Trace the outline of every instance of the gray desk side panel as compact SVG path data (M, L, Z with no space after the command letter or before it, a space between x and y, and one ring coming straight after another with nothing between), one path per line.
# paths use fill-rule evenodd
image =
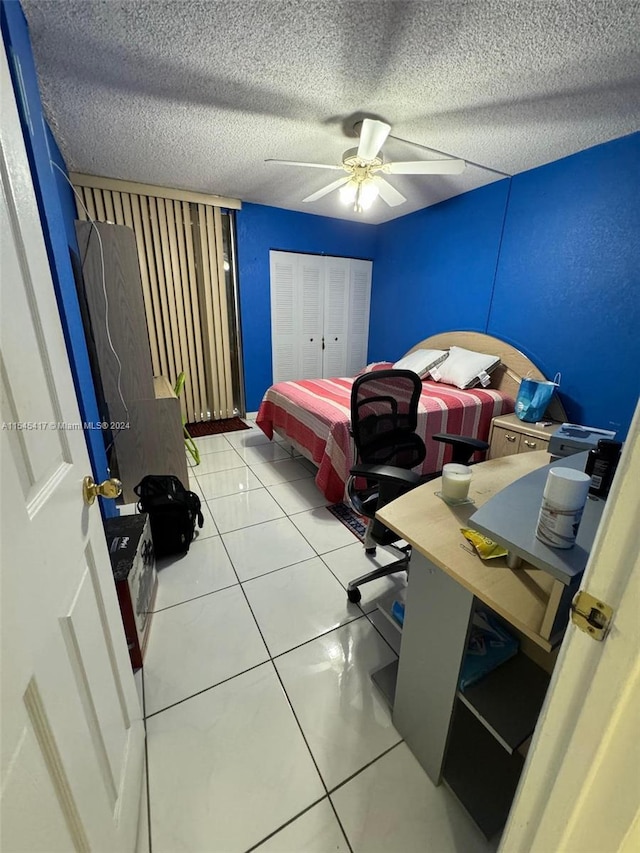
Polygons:
M461 664L466 648L468 630L474 599L471 593L415 551L411 563L393 715L394 724L421 765L435 784L440 782Z

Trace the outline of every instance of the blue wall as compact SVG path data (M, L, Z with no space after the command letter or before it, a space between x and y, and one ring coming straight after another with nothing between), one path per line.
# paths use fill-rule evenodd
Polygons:
M66 167L44 118L27 24L18 2L1 0L0 17L3 39L7 53L38 205L56 296L61 312L62 324L82 419L95 422L100 420L95 395L69 254L69 247L78 252L73 223L75 212L68 185L49 161L54 159L66 172ZM99 482L108 476L102 435L99 430L85 431L94 478ZM116 514L111 501L100 502L105 515ZM19 63L24 88L22 92L16 81L16 67Z
M626 435L640 391L640 132L513 177L512 189L487 332L514 343L536 361L547 376L562 371L561 395L571 421L616 429Z
M247 411L256 411L265 391L272 383L269 254L270 249L370 259L374 257L377 227L248 203L236 214L237 242L246 402Z
M626 435L640 390L640 134L636 133L579 153L383 225L380 229L375 259L369 360L395 358L418 340L436 332L457 329L484 331L508 341L529 356L547 376L562 372L561 395L570 420L594 426L611 427ZM502 230L505 190L510 191Z
M396 360L421 339L444 330L457 329L484 331L487 321L509 186L509 180L503 180L379 226L373 278L370 330L369 361Z

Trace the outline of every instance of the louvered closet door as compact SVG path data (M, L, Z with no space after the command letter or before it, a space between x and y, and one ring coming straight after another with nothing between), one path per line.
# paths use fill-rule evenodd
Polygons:
M323 332L324 342L322 376L327 377L347 376L347 344L349 316L349 282L350 260L345 258L326 257L322 258L324 269L324 321Z
M271 307L273 383L299 378L299 356L298 351L299 339L296 309L297 305L295 281L297 270L297 260L295 254L271 251L270 256Z
M298 264L297 285L299 289L299 303L298 312L300 320L300 339L299 344L300 360L300 372L297 378L306 379L319 378L323 376L322 351L322 344L324 317L324 258L310 255L297 255Z
M310 378L352 376L365 366L367 357L372 262L361 260L270 251L273 382Z
M347 339L346 375L353 376L364 368L367 363L372 266L372 261L350 259L349 297L349 319Z

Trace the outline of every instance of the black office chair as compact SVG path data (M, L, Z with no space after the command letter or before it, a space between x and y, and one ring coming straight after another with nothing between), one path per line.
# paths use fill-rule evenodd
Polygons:
M422 463L426 455L426 448L422 439L416 433L418 405L423 384L419 376L410 370L379 370L360 376L354 381L351 397L351 428L358 461L351 470L346 489L348 501L356 513L369 519L364 540L365 551L369 555L375 555L377 545L390 545L401 554L401 559L356 578L347 585L348 600L355 603L361 600L360 585L399 571L407 571L411 553L411 545L401 547L394 544L401 538L374 517L378 509L419 485L440 476L439 472L424 476L411 470ZM489 446L486 442L468 437L440 433L433 436L434 440L449 444L452 448L452 462L468 464L474 452L487 450Z

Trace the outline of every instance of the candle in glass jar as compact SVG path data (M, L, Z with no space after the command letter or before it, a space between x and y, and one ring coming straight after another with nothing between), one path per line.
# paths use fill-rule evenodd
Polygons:
M466 499L468 495L472 472L470 467L463 465L454 463L450 463L443 466L442 481L442 495L445 500L456 501L462 501Z

